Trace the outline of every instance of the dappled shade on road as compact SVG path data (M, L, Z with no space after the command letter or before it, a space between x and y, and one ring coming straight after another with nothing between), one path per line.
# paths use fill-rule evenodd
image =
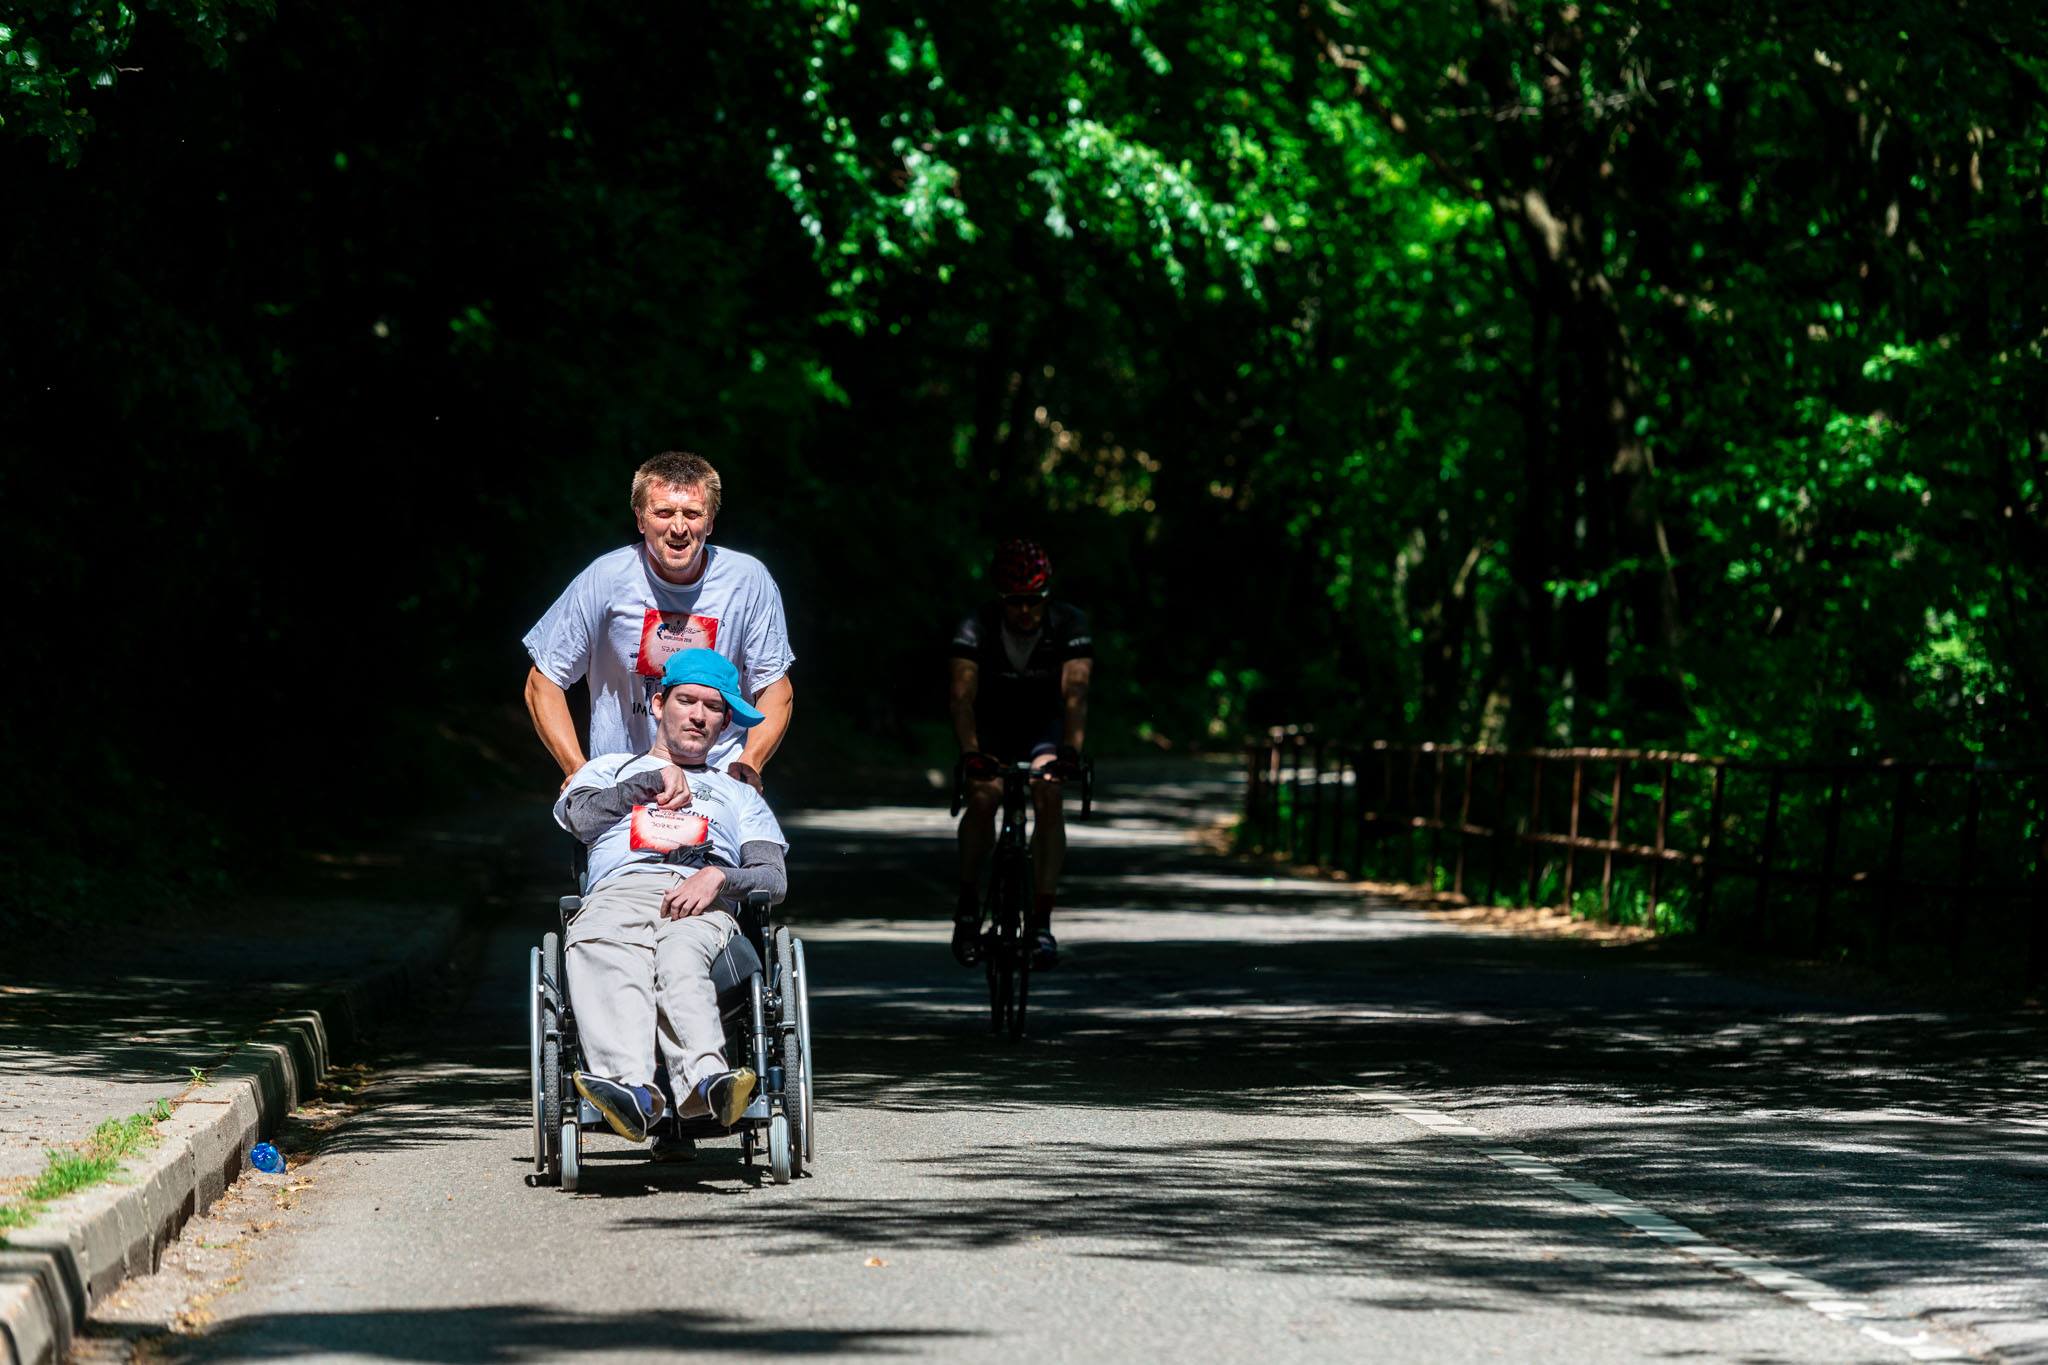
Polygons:
M1394 1316L1430 1326L1497 1320L1566 1348L1623 1360L1695 1348L1720 1358L1840 1359L1833 1327L1712 1272L1455 1142L1401 1120L1361 1092L1398 1092L1671 1215L1711 1237L1904 1312L1987 1333L2027 1358L2048 1292L2041 1191L2048 1182L2048 1087L2038 1020L1872 1004L1710 970L1670 943L1616 945L1479 933L1336 882L1299 880L1205 851L1190 836L1212 811L1229 810L1228 773L1185 769L1152 786L1127 778L1077 840L1061 914L1062 968L1034 979L1031 1037L1020 1044L990 1036L981 978L952 966L945 943L951 836L942 810L903 804L792 813L792 917L809 943L821 1106L816 1177L777 1190L728 1143L706 1145L694 1164L657 1166L604 1134L592 1138L582 1194L528 1188L522 954L549 919L560 876L552 845L511 867L494 894L517 921L479 941L471 995L404 1029L348 1120L301 1136L347 1169L461 1169L485 1203L455 1182L352 1196L453 1237L473 1218L549 1228L632 1263L677 1247L796 1286L823 1306L802 1330L738 1315L566 1309L544 1296L523 1307L283 1312L256 1302L197 1350L200 1358L289 1355L327 1342L394 1359L505 1360L681 1340L689 1350L939 1354L1014 1349L1030 1329L972 1294L935 1298L926 1284L1114 1284L1175 1321L1174 1294L1222 1295L1242 1330L1272 1313L1340 1338ZM488 1275L458 1280L450 1298L506 1292ZM885 1319L842 1311L867 1293L892 1306Z

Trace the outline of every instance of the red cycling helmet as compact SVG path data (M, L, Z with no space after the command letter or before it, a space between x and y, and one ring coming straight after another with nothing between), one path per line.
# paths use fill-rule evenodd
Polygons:
M1003 543L996 552L993 571L993 583L999 595L1006 596L1046 596L1049 592L1051 573L1050 560L1041 546L1029 540L1014 538Z

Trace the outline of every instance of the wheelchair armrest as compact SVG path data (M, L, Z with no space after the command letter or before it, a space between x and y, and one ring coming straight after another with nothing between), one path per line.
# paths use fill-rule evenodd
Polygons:
M737 920L744 935L765 955L767 932L771 922L773 902L772 894L764 890L749 891L738 907Z
M582 898L576 895L560 896L558 904L560 912L565 915L572 915L580 911L582 904Z

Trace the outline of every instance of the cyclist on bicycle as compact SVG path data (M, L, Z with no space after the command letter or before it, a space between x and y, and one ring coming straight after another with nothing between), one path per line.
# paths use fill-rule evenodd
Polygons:
M958 827L960 883L952 940L953 954L962 965L974 965L980 954L979 878L995 838L994 821L1003 796L996 774L1004 763L1028 760L1035 770L1032 849L1035 893L1029 929L1036 935L1032 967L1042 971L1057 962L1057 944L1049 925L1066 844L1060 778L1075 769L1084 742L1093 645L1085 615L1071 604L1050 600L1051 568L1045 550L1029 540L1011 539L997 549L992 577L998 596L961 622L952 643L950 711L967 776L965 809Z

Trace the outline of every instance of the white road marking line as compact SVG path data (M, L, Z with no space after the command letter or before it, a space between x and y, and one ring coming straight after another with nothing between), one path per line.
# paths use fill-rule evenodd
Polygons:
M1450 1115L1418 1106L1410 1096L1346 1086L1353 1093L1436 1135L1460 1139L1502 1167L1540 1182L1638 1230L1690 1258L1731 1273L1919 1361L1975 1360L1973 1353L1941 1341L1924 1326L1848 1296L1812 1278L1735 1249L1712 1242L1699 1233L1618 1192L1568 1176L1549 1162L1493 1141L1477 1129Z
M1617 1192L1571 1178L1540 1158L1491 1141L1479 1130L1450 1115L1422 1107L1405 1095L1330 1080L1303 1064L1313 1086L1346 1090L1435 1134L1461 1139L1504 1168L1524 1174L1630 1225L1688 1257L1747 1279L1758 1287L1806 1307L1916 1361L1966 1361L1980 1358L1961 1346L1941 1341L1926 1327L1848 1297L1819 1282L1734 1249L1709 1241L1705 1236ZM1167 993L1139 985L1139 992L1164 1002Z

